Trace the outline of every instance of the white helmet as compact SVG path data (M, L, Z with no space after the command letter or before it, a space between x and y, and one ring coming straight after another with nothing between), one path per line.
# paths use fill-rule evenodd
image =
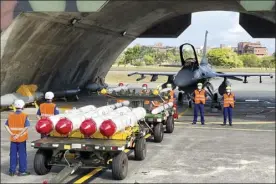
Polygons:
M54 93L50 91L48 92L46 92L45 95L45 99L50 100L52 100L54 97Z
M172 85L171 84L167 84L167 88L172 88Z
M15 100L14 105L15 109L16 108L22 109L24 107L25 103L23 100Z

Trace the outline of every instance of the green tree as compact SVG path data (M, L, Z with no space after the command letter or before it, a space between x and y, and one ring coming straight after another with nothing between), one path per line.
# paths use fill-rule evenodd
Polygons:
M247 67L260 67L261 63L261 59L259 58L254 54L243 54L245 55L241 55L239 56L240 60L242 60L244 66Z
M154 58L153 57L149 55L145 55L143 59L144 59L145 65L154 65Z
M139 59L140 59L141 55L141 47L138 45L135 46L131 48L128 48L126 52L125 53L125 64L129 64L133 65L133 62Z
M268 57L263 57L261 63L261 67L268 68L275 68L275 64L276 60L274 56L266 56Z
M233 67L242 67L243 65L242 61L239 58L236 53L231 50L232 49L226 48L218 48L216 49L212 49L207 53L207 57L210 64L216 66Z

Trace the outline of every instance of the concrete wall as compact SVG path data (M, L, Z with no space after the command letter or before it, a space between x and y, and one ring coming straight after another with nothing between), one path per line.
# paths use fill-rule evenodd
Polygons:
M89 82L94 82L97 76L104 78L114 61L123 50L126 47L136 38L146 31L163 22L172 19L177 16L199 11L216 10L236 11L243 12L243 8L235 1L218 1L211 0L190 2L186 1L110 1L100 12L92 13L82 13L78 12L72 13L67 12L53 13L40 13L36 12L26 13L21 13L13 22L8 29L1 33L1 95L15 91L19 85L33 83L38 85L40 90L57 89L75 86L82 86ZM74 26L70 25L70 19L75 18L81 19ZM125 37L120 33L127 31Z

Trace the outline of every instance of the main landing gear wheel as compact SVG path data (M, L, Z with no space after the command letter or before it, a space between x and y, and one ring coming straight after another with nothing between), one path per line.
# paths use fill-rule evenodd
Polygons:
M128 168L128 158L125 152L120 152L119 154L112 159L112 175L115 180L122 180L127 176Z
M169 116L166 123L166 133L172 133L174 130L174 120L173 116Z
M34 172L35 170L36 174L41 175L45 175L49 173L52 167L52 166L48 164L52 156L52 152L50 151L39 149L36 153L34 160Z
M154 134L153 132L154 136L154 141L158 143L162 142L164 134L163 124L162 123L158 123L158 124L154 126Z
M140 161L145 159L147 150L146 145L146 141L144 137L141 138L136 141L134 151L135 159Z

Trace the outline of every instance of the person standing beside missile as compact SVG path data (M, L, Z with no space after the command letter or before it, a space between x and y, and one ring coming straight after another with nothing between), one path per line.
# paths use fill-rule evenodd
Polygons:
M52 101L54 97L54 93L50 91L48 92L46 92L45 95L46 103L42 103L39 107L38 111L37 112L37 117L38 119L45 118L50 116L59 114L59 111L57 107L56 108L56 104L52 103ZM41 133L41 138L45 137L47 135L42 135Z
M207 96L206 90L202 89L202 83L198 83L197 86L197 88L192 95L194 103L195 103L194 108L194 116L193 123L191 124L196 124L198 115L198 112L200 112L201 118L201 124L203 125L205 124L204 113L204 106L206 102Z
M226 94L225 92L222 98L224 106L223 110L223 114L224 118L223 125L226 125L227 117L228 116L229 121L229 125L232 126L232 110L234 107L235 100L235 96L234 93L231 92L231 88L232 87L228 86L226 88Z
M16 109L16 111L10 114L9 113L8 119L5 124L5 129L9 132L11 144L10 145L10 163L9 174L10 176L14 176L16 171L17 162L17 156L19 153L19 171L18 175L21 176L25 176L30 174L27 170L27 158L26 145L26 141L28 138L28 128L30 125L30 123L28 119L27 114L23 113L22 110L25 104L23 100L17 100L14 102L14 106Z

